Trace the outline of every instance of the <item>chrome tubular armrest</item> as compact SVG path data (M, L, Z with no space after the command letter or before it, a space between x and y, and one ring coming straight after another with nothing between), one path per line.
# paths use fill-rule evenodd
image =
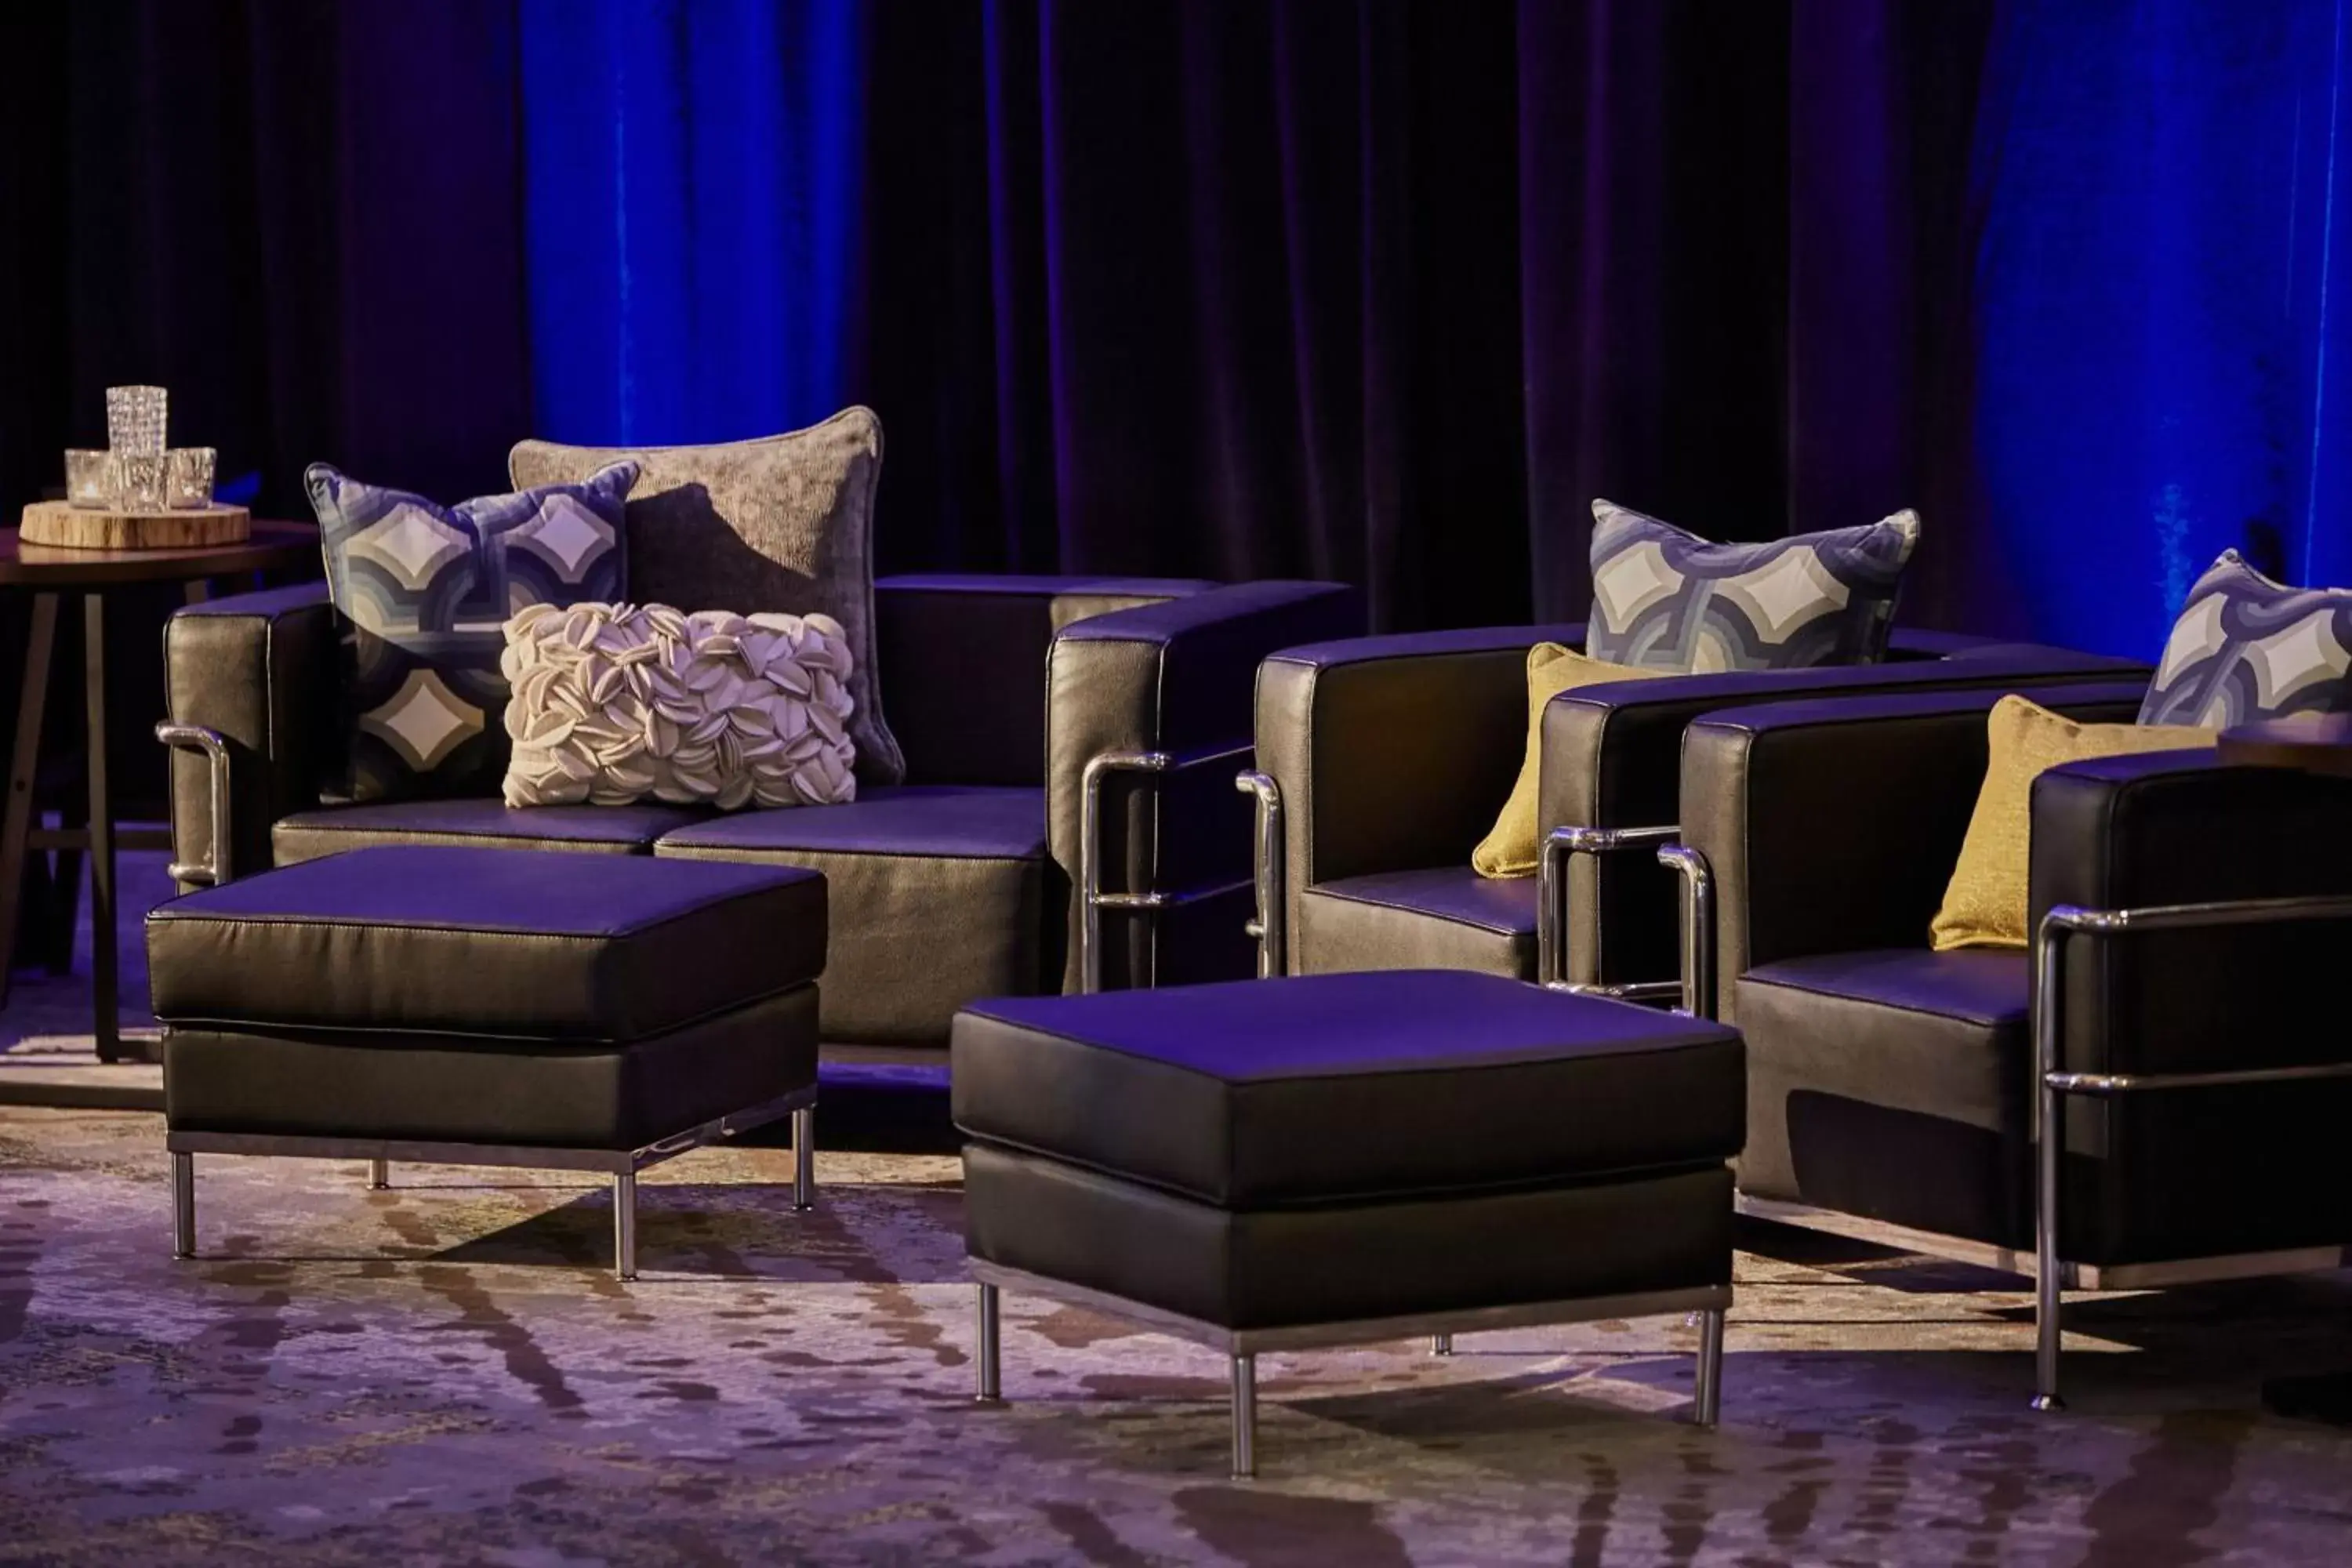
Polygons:
M1625 828L1564 826L1552 829L1542 844L1538 867L1538 981L1549 988L1633 1000L1681 995L1683 981L1632 983L1610 985L1573 984L1567 981L1567 862L1570 855L1603 855L1674 843L1679 837L1678 825Z
M1681 918L1681 998L1678 1011L1692 1017L1714 1019L1718 1016L1716 994L1715 952L1715 885L1711 868L1702 851L1688 845L1667 845L1656 851L1659 861L1676 871L1682 879Z
M2071 934L2103 940L2139 932L2271 924L2319 920L2352 920L2352 897L2331 895L2227 900L2113 910L2059 905L2047 911L2034 932L2032 955L2037 990L2032 1019L2032 1056L2038 1102L2036 1197L2037 1342L2035 1410L2053 1411L2064 1408L2059 1389L2062 1293L2072 1269L2059 1258L2061 1179L2064 1142L2063 1108L2068 1095L2104 1098L2231 1086L2352 1079L2352 1060L2287 1067L2150 1074L2082 1073L2059 1068L2063 946Z
M231 786L230 756L226 738L217 731L203 726L165 721L155 726L156 738L169 748L201 751L207 757L211 849L205 860L192 863L179 858L175 843L173 860L165 870L177 882L216 887L231 879Z
M1161 777L1190 769L1253 759L1254 745L1244 745L1181 754L1160 751L1112 750L1090 757L1082 771L1079 836L1081 925L1079 934L1081 990L1088 994L1101 990L1101 919L1104 910L1124 910L1146 916L1223 895L1251 886L1247 882L1175 891L1148 889L1117 893L1104 892L1101 797L1105 781L1115 773Z
M1258 977L1272 978L1286 972L1285 910L1285 826L1279 785L1268 773L1253 770L1240 773L1235 779L1236 789L1255 798L1255 913L1247 929L1259 944Z

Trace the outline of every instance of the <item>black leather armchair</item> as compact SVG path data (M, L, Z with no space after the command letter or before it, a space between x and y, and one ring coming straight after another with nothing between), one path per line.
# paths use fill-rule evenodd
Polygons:
M1683 731L1701 714L1742 704L1839 692L1924 689L2013 690L2084 679L2090 673L2145 676L2146 666L2062 649L1924 632L1896 632L1888 661L1878 666L1675 677L1585 688L1556 697L1544 711L1539 816L1545 844L1542 877L1507 880L1482 879L1470 867L1471 849L1493 825L1523 761L1527 731L1526 652L1538 640L1581 646L1581 624L1371 637L1283 650L1258 675L1255 729L1263 812L1262 894L1270 967L1291 973L1422 967L1466 968L1623 997L1663 998L1679 993L1674 877L1655 861L1656 847L1675 841Z
M320 797L325 765L340 750L334 697L340 630L321 584L225 599L181 611L165 632L176 877L190 886L369 845L419 842L763 861L824 870L829 879L832 936L821 995L828 1046L941 1048L954 1009L974 997L1251 973L1249 807L1231 781L1250 762L1249 697L1258 662L1276 648L1360 629L1360 597L1339 584L936 574L886 579L877 584L877 632L886 712L908 758L908 781L837 807L716 815L656 804L508 809L496 798L337 805Z
M1985 766L1989 691L1771 704L1706 717L1690 727L1683 760L1683 863L1692 878L1696 1007L1740 1026L1749 1048L1749 1128L1738 1183L1749 1213L1864 1235L2036 1276L2040 1283L2038 1405L2055 1406L2062 1287L2120 1289L2337 1266L2352 1259L2352 1195L2337 1154L2352 1107L2352 1052L2315 990L2352 934L2352 784L2282 769L2223 766L2210 750L2121 757L2052 769L2033 787L2030 892L2035 949L1931 952L1927 931L1958 853ZM2126 683L2036 691L2041 703L2085 721L2129 721L2142 691Z

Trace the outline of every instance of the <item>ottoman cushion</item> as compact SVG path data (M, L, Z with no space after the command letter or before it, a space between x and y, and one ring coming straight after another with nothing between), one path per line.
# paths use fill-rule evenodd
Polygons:
M953 1025L952 1090L955 1122L972 1138L1044 1155L1226 1208L1259 1208L1550 1184L1722 1163L1740 1150L1745 1124L1743 1047L1736 1031L1713 1023L1460 971L1333 974L1066 997L987 1001L965 1009Z
M656 1036L813 982L824 964L825 887L817 874L775 868L654 861L651 858L420 847L367 848L276 870L163 903L148 917L152 1008L163 1022L371 1031L393 1047L406 1034L577 1041L632 1041Z

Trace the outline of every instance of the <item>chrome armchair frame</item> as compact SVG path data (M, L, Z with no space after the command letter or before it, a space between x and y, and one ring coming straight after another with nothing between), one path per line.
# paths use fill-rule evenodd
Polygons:
M2046 912L2031 944L2038 991L2031 1026L2040 1130L2058 1129L2036 1137L2036 1241L2031 1253L1973 1239L1869 1220L1803 1204L1735 1194L1741 1214L2022 1275L2035 1283L2035 1411L2062 1411L2063 1291L2138 1289L2352 1267L2352 1243L2105 1266L2068 1261L2059 1256L2064 1106L2069 1096L2100 1099L2248 1085L2352 1079L2352 1060L2278 1068L2154 1074L2083 1073L2058 1068L2064 942L2072 934L2101 940L2142 932L2332 919L2352 920L2352 896L2312 896L2094 910L2062 904ZM1713 875L1703 853L1685 845L1659 851L1683 875L1684 1011L1716 1017Z
M208 761L211 849L205 860L191 862L180 858L175 842L167 874L176 881L209 887L228 882L232 874L231 837L232 833L230 758L227 741L219 731L202 726L167 721L157 724L154 735L166 748L200 751Z
M1678 825L1625 828L1563 826L1551 830L1542 844L1538 865L1538 981L1549 988L1580 994L1639 1002L1681 997L1686 992L1684 979L1611 984L1571 983L1568 979L1567 906L1569 858L1579 855L1602 856L1676 844L1680 837Z
M1162 751L1111 750L1093 755L1084 766L1081 782L1079 868L1081 921L1078 940L1082 993L1092 994L1101 990L1101 931L1103 911L1115 910L1150 919L1168 910L1236 893L1254 885L1254 879L1180 890L1151 889L1107 893L1102 885L1101 795L1105 782L1114 773L1142 774L1158 780L1183 771L1254 758L1253 744L1176 753Z

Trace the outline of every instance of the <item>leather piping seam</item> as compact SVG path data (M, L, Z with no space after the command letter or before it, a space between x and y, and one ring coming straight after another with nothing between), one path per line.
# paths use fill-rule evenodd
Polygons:
M894 849L846 849L803 846L775 847L677 845L665 838L650 847L656 858L683 858L743 864L770 864L769 860L752 861L742 857L824 856L850 858L930 861L963 861L1041 867L1050 857L1048 849L1042 843L1034 853L1013 854L995 853L961 854L953 852ZM795 868L790 862L774 861L782 868ZM665 845L671 850L667 856L659 853Z
M625 1036L530 1034L449 1027L424 1024L362 1025L213 1016L209 1014L156 1015L168 1029L193 1027L280 1039L289 1034L310 1033L364 1037L407 1036L519 1045L627 1048L656 1044L679 1033L816 986L812 978L790 983L738 1001L708 1008L644 1032Z
M1635 1179L1664 1179L1725 1170L1736 1154L1703 1155L1665 1162L1456 1184L1244 1200L1240 1204L1166 1179L1121 1170L998 1134L973 1131L958 1123L958 1131L975 1142L1185 1201L1235 1217L1255 1215L1311 1213L1344 1206L1365 1206L1461 1200L1528 1193L1606 1188L1629 1184Z
M168 904L148 914L147 923L156 925L187 924L212 927L348 930L461 935L470 937L572 943L615 943L647 932L662 931L686 918L719 906L703 906L645 924L606 931L584 932L500 929L410 920L379 921L298 913L276 915L217 914L201 910L167 912ZM805 886L805 882L796 881L787 886Z

